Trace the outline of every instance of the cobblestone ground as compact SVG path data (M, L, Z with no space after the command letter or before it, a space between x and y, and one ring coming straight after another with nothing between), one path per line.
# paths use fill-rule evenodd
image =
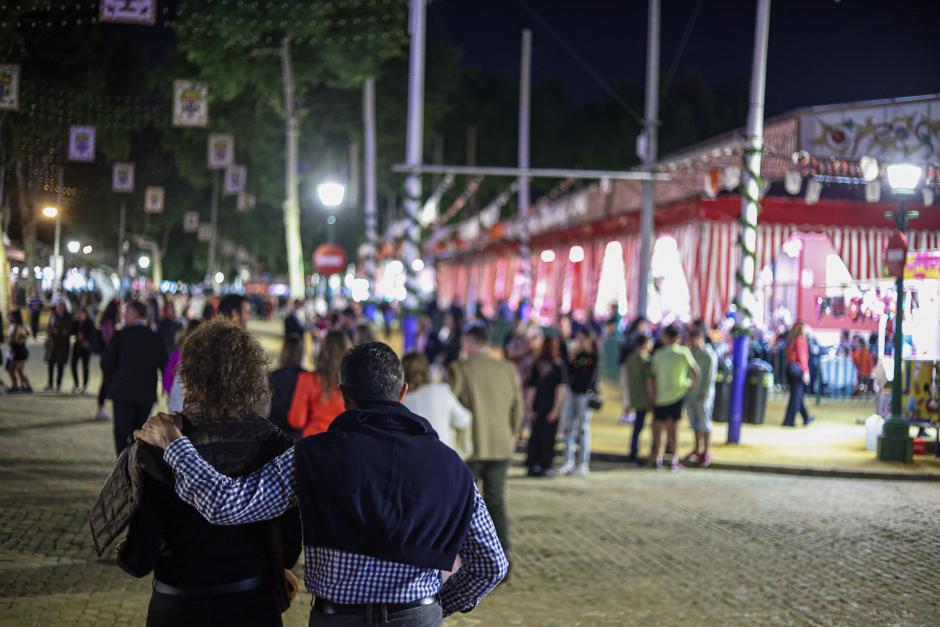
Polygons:
M688 471L676 474L599 467L589 478L530 480L514 475L509 490L515 549L513 576L476 611L447 621L455 625L936 625L940 616L937 523L940 513L940 492L935 485L803 478L711 471ZM0 625L143 625L150 581L126 577L112 562L95 558L87 526L88 510L113 461L109 424L92 421L93 398L40 395L0 397ZM288 625L305 625L309 595L302 595L285 618ZM34 384L42 384L40 364L33 364Z

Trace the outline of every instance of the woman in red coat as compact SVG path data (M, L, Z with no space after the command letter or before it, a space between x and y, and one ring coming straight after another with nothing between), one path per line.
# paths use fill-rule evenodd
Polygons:
M347 334L341 331L333 330L328 333L321 344L316 360L316 372L301 372L298 377L288 416L288 424L295 429L301 430L304 437L326 431L334 418L345 410L343 399L339 387L339 373L341 360L351 346L351 342Z
M786 359L787 367L786 372L790 394L784 420L783 426L795 427L795 415L799 412L803 419L804 425L808 425L816 419L808 414L804 401L805 388L809 383L809 349L803 322L798 320L794 324L789 334L786 347Z

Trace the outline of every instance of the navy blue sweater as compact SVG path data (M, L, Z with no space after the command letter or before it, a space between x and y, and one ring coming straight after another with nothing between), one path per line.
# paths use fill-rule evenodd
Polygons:
M345 412L335 419L327 432L303 438L295 447L295 468L305 544L369 556L387 561L431 569L450 570L467 534L475 503L474 483L470 470L454 451L442 443L429 423L397 402L373 402L363 407Z

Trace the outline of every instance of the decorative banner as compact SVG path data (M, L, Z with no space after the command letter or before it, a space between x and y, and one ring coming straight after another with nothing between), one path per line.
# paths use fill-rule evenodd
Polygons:
M877 104L869 107L831 107L801 115L799 119L800 137L800 148L819 158L832 156L852 160L865 156L874 157L882 162L915 161L934 161L940 154L940 109L936 97L914 102Z
M134 163L125 162L127 163L114 163L112 173L112 192L134 192L134 176L135 174Z
M230 134L211 134L208 140L208 167L211 169L221 169L226 168L232 165L234 161L234 137Z
M156 0L100 0L100 20L107 22L131 23L133 24L154 25L156 17Z
M183 229L185 233L193 233L197 232L200 226L200 220L199 213L194 211L189 211L184 214L183 223Z
M208 88L206 83L186 80L175 80L174 85L173 126L180 127L204 127L208 125Z
M254 209L256 202L255 195L247 192L238 193L237 206L238 211L246 211Z
M244 193L246 173L246 167L239 165L231 165L225 169L224 186L224 193L229 194L239 194Z
M209 242L212 238L213 229L211 224L206 223L198 225L197 236L198 241L203 242Z
M148 186L145 191L145 212L150 213L162 213L164 208L164 188L157 186Z
M90 162L94 161L95 155L95 127L91 126L72 126L70 129L70 136L68 157L70 161L83 162Z
M0 67L0 110L10 110L17 111L19 108L19 88L20 66L15 64L2 64Z

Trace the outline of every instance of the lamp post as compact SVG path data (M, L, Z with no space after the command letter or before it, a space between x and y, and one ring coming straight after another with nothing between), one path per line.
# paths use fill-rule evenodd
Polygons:
M329 209L335 209L342 204L345 196L345 186L339 183L328 181L317 185L316 189L319 200L321 204ZM336 219L332 212L327 218L327 239L330 243L334 241L334 232Z
M904 306L904 266L907 258L905 252L896 271L896 311L894 329L894 373L892 385L891 417L884 423L882 435L878 443L878 459L884 461L901 461L910 462L912 457L912 444L909 434L909 425L903 417L902 397L903 393L903 328ZM901 195L898 210L886 213L886 218L894 220L899 233L903 236L910 219L918 217L918 212L906 210L906 197L915 193L917 187L923 175L923 169L919 166L908 164L893 164L886 167L888 183L896 194Z
M55 229L53 255L53 287L56 288L60 285L60 275L59 268L61 229L61 213L58 207L48 206L41 211L44 217L55 220Z

